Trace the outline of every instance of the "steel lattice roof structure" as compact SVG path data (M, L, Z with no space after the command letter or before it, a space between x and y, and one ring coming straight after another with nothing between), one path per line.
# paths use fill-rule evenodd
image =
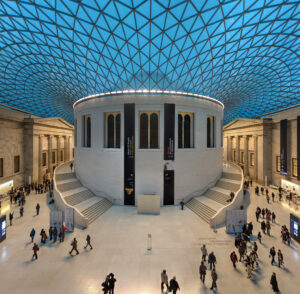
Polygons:
M225 123L237 117L250 117L300 103L299 90L300 83L299 38L299 22L300 14L299 1L289 0L83 0L0 0L0 102L47 116L61 116L69 121L73 120L72 104L80 98L97 93L135 89L181 91L206 95L216 98L225 104Z

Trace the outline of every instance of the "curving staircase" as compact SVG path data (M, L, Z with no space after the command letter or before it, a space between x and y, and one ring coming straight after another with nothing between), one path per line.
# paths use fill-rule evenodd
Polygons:
M91 191L84 187L76 177L75 173L71 172L69 165L71 163L67 163L62 165L58 167L56 173L55 178L57 190L59 191L63 198L66 203L79 211L84 217L88 219L88 223L90 224L105 212L112 206L111 202L104 198L94 195Z
M223 166L222 178L219 179L215 186L209 189L202 195L197 196L193 198L188 202L187 202L186 206L206 222L210 224L211 220L216 214L219 210L229 204L230 194L232 192L236 193L239 190L242 178L240 171L234 166Z

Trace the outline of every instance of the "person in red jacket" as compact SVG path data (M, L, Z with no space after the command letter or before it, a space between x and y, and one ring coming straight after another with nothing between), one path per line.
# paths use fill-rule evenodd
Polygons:
M236 268L236 264L238 261L237 255L236 254L234 250L230 255L230 258L233 264L233 267Z
M34 245L32 249L34 253L32 257L33 261L35 257L35 259L38 259L37 252L38 250L39 252L39 248L37 244L35 242Z

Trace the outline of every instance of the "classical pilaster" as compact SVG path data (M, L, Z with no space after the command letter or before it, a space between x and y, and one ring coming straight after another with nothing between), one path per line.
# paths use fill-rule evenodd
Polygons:
M258 137L256 134L254 137L253 135L254 141L254 155L255 159L254 172L254 180L257 181L258 177Z
M48 137L48 171L51 175L53 171L52 170L52 143L53 137L54 136L50 135Z
M70 136L65 136L64 139L65 140L64 143L64 160L65 162L69 160L70 160Z
M39 158L38 173L38 178L39 182L42 182L43 180L42 174L43 162L42 150L43 144L43 140L44 136L43 135L39 135L39 148L38 146L39 154L38 153Z
M60 139L61 141L61 137L59 134L57 137L57 162L58 164L61 160L61 153L60 155L61 149L61 144Z
M232 161L232 140L231 136L228 136L227 139L227 159L228 161Z
M239 165L240 161L240 137L238 136L236 136L236 161Z
M248 176L249 174L249 161L248 144L248 136L243 136L244 140L244 172L245 176Z

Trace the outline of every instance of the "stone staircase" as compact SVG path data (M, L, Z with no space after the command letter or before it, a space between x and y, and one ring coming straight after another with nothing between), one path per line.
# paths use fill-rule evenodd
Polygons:
M95 195L89 190L83 186L82 186L80 182L76 177L75 173L70 172L69 164L65 164L57 168L56 176L55 178L57 190L59 191L67 204L77 209L82 215L88 219L88 223L90 224L105 212L112 206L111 202L104 198L99 197Z
M229 204L230 194L232 192L236 193L240 187L242 176L240 173L239 169L235 167L223 166L222 178L216 183L215 187L209 189L202 195L193 198L185 205L192 211L206 222L210 224L210 221L221 208Z

